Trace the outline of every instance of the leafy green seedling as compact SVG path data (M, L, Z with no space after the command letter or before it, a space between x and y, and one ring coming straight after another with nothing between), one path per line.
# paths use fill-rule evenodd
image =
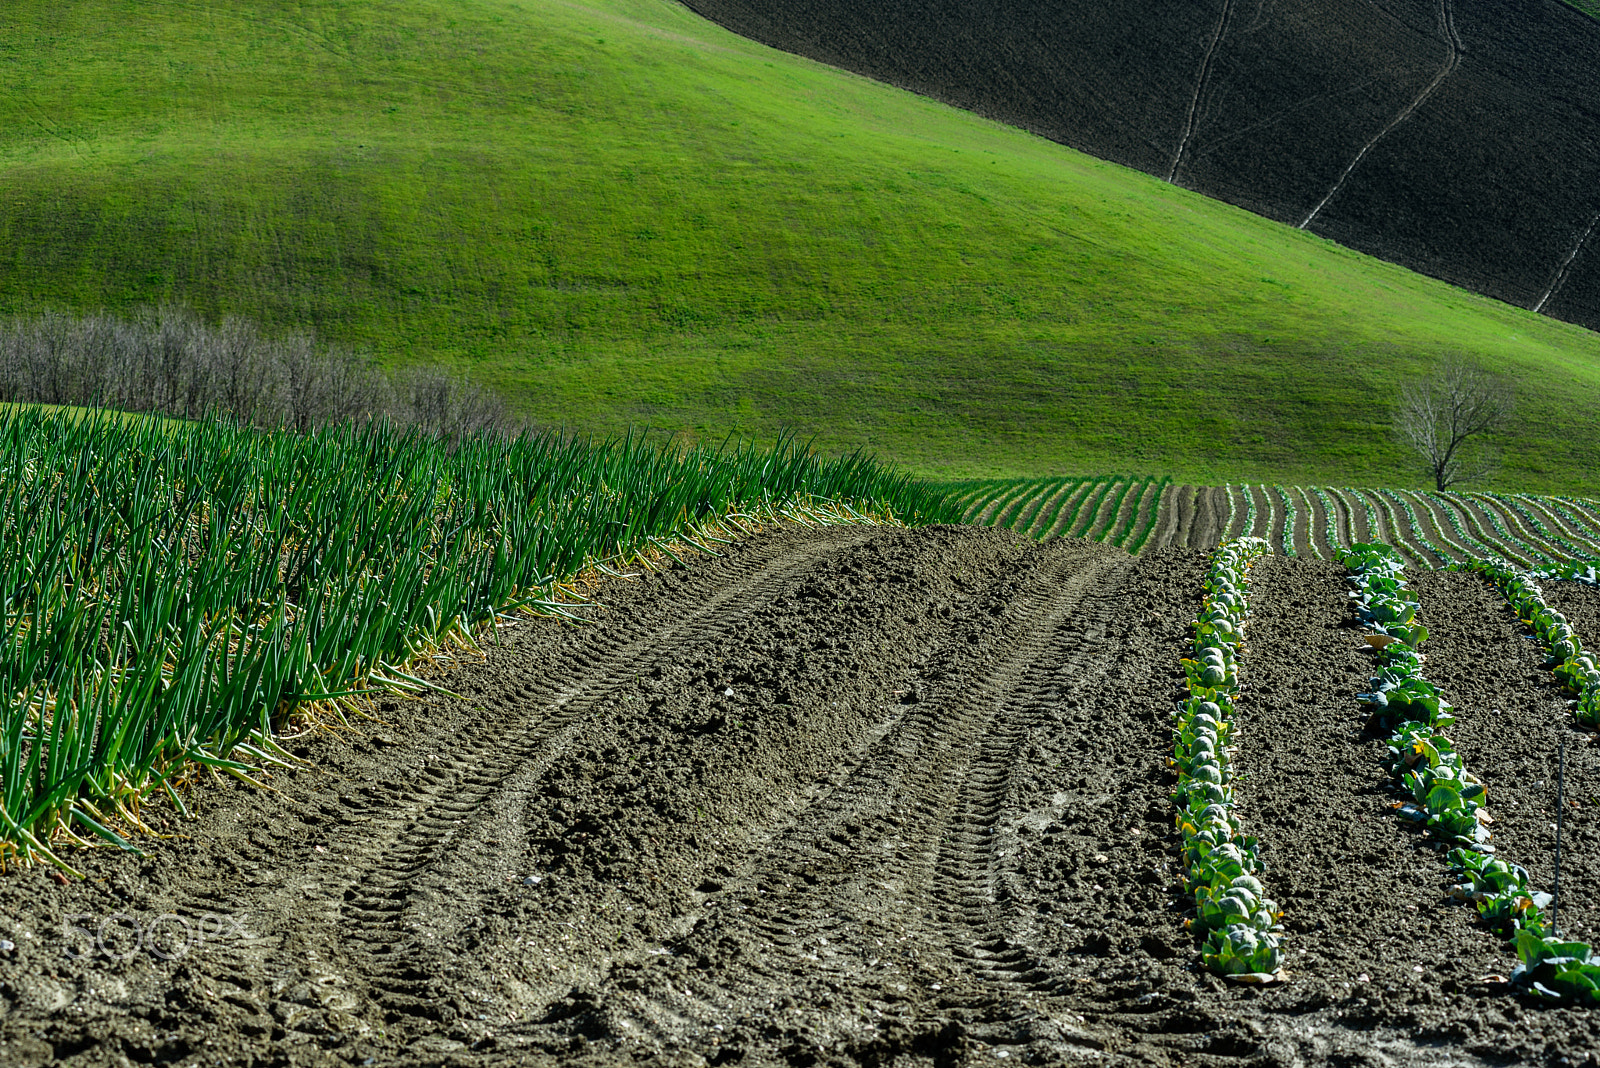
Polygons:
M1202 961L1205 967L1218 974L1236 978L1265 982L1276 979L1282 964L1282 952L1279 936L1261 931L1247 924L1235 924L1213 932L1202 948Z

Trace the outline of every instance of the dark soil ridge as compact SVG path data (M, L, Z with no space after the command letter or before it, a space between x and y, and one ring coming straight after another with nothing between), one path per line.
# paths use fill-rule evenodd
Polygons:
M910 0L893 4L839 0L684 0L697 13L755 40L914 91L1132 167L1465 288L1594 329L1600 328L1600 255L1589 235L1600 208L1600 24L1557 0L1297 0L1271 4L1133 2L1116 6L1019 0Z
M316 1065L685 1064L968 1065L1014 1057L1027 1063L1343 1065L1595 1064L1600 1012L1526 1007L1480 977L1512 967L1504 942L1442 896L1449 877L1442 853L1398 818L1355 698L1370 668L1337 566L1269 557L1255 569L1240 718L1241 817L1262 839L1268 887L1285 909L1292 982L1263 990L1228 986L1200 971L1179 888L1167 758L1182 656L1207 560L1198 548L1155 549L1137 557L1081 540L1036 543L1004 530L937 527L774 531L639 581L606 583L597 592L608 608L595 625L523 624L503 631L503 645L448 676L461 697L388 704L379 727L292 742L316 766L275 776L272 794L221 785L195 791L196 819L164 821L189 837L153 843L145 860L101 851L75 857L91 879L63 886L39 868L0 879L0 1063L98 1066L137 1063ZM1472 575L1418 576L1430 628L1429 671L1460 706L1459 744L1487 781L1503 849L1544 881L1548 748L1562 728L1560 695L1509 611ZM1562 885L1572 887L1570 930L1586 934L1595 922L1597 805L1569 810ZM206 921L212 936L168 962L125 936L165 914ZM1595 750L1574 733L1569 761L1589 769ZM101 948L63 924L94 930L115 913Z

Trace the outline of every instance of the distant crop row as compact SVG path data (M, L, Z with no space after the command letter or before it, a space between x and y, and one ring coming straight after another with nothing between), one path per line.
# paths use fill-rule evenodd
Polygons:
M1281 553L1332 559L1339 549L1377 540L1392 545L1407 563L1429 569L1498 555L1522 567L1548 568L1600 557L1600 502L1587 499L1517 495L1328 487L1228 486L1229 497L1247 498L1256 505L1247 523L1237 519L1238 529L1223 532L1231 536L1250 534L1267 538Z
M1358 543L1381 542L1392 545L1409 565L1428 569L1497 556L1523 568L1547 569L1600 559L1600 501L1585 498L1307 486L1230 484L1215 491L1223 501L1209 518L1179 517L1184 498L1197 490L1150 478L1094 477L955 484L950 488L965 522L1010 528L1033 537L1075 536L1110 542L1137 553L1141 548L1182 544L1210 548L1235 537L1261 537L1282 554L1334 560L1338 550Z
M1097 476L1087 477L962 483L952 487L953 500L962 513L962 522L1009 528L1035 538L1078 537L1107 542L1137 553L1146 543L1157 525L1164 494L1171 480L1148 477Z

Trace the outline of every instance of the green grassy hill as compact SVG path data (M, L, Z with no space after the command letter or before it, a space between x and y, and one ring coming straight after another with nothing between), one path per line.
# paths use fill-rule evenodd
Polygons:
M1183 479L1396 484L1405 477L1385 425L1398 382L1444 352L1462 353L1518 375L1526 389L1502 482L1532 491L1586 489L1600 457L1600 337L1453 289L1116 166L738 38L663 0L314 0L221 5L11 0L0 12L0 312L116 307L181 298L209 315L235 312L370 348L388 363L441 359L474 370L536 419L601 432L644 421L706 437L797 428L829 450L865 446L931 475L1002 476L1111 469L1168 473Z

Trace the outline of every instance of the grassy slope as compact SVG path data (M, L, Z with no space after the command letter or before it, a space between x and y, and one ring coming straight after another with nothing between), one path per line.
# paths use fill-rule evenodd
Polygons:
M661 0L365 0L232 4L11 0L0 16L0 311L130 304L174 297L371 347L386 360L447 359L474 367L539 419L606 432L640 420L710 435L799 427L828 449L865 445L931 474L962 476L1115 469L1166 472L1191 480L1397 482L1403 461L1383 429L1396 384L1441 351L1464 352L1518 374L1530 386L1503 482L1532 490L1585 489L1600 457L1600 337L1441 285L1133 172L736 38Z

